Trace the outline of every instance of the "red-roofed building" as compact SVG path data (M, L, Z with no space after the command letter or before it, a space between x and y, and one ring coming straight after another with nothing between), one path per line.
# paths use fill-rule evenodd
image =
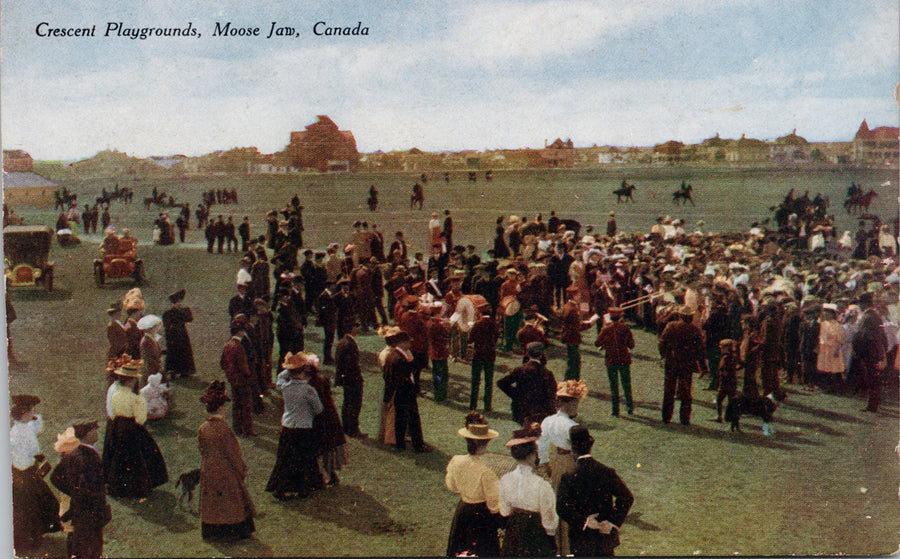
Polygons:
M357 168L359 157L353 132L339 130L336 124L327 116L319 115L316 123L306 126L306 130L292 132L290 144L288 148L293 166L300 168L312 168L322 172L354 172Z
M540 150L527 150L526 154L529 167L540 168L573 168L575 160L575 152L573 143L570 138L564 142L558 137L554 142L548 145L545 139L545 148Z
M28 153L21 150L3 150L2 155L2 163L3 171L8 172L29 173L33 172L33 159Z
M866 121L864 119L852 142L852 158L857 165L874 166L889 166L896 167L900 161L900 130L896 127L879 127L870 130Z

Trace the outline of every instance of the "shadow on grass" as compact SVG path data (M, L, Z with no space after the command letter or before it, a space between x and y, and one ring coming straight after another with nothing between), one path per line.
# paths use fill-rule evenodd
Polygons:
M640 520L643 513L637 512L631 512L624 521L624 524L628 524L642 530L649 531L660 531L661 528L653 524Z
M338 485L314 492L310 497L303 499L294 499L283 505L288 509L318 520L335 524L342 528L355 531L368 536L393 533L404 534L412 530L412 526L395 521L391 517L389 509L358 486Z
M792 434L776 433L775 437L766 437L761 434L745 432L732 432L724 426L722 430L703 427L694 423L690 425L682 425L678 423L663 424L662 421L635 415L633 416L623 416L623 419L655 428L700 438L719 440L738 444L755 446L792 451L796 450L796 446L779 442L783 440L797 444L807 444L815 446L821 446L821 444Z
M836 421L840 421L850 423L858 423L871 425L871 422L857 417L837 412L815 408L807 405L792 401L786 401L781 404L782 407L791 408L797 411L820 417L827 420Z
M148 497L140 499L134 498L112 498L120 505L128 508L142 519L164 527L172 533L184 533L200 528L193 513L186 513L177 507L177 498L171 493L157 488L150 493ZM174 484L174 479L170 482Z
M451 456L435 448L430 452L418 453L411 449L411 444L408 437L406 441L406 450L398 451L391 445L384 444L376 437L367 436L366 438L357 439L361 445L382 451L387 454L398 458L413 459L416 467L423 468L437 472L445 472L447 464ZM424 443L428 444L428 439L426 435Z
M273 551L270 547L254 537L232 542L208 541L207 543L221 552L224 557L273 557Z

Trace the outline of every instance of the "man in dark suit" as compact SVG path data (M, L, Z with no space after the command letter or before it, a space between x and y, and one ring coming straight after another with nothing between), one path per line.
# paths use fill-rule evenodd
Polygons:
M328 284L325 289L321 292L316 301L316 325L323 328L323 364L333 364L332 348L337 327L338 315L337 301L335 300L334 285Z
M71 441L67 441L64 435L55 448L62 453L62 458L51 475L51 481L56 488L71 498L71 504L63 519L71 518L73 530L67 537L67 553L69 557L86 558L100 558L103 553L103 528L111 519L110 510L107 504L105 482L100 454L94 446L99 439L99 427L97 421L88 421L73 425L74 435Z
M252 397L254 377L250 369L241 336L242 331L246 326L246 318L242 319L237 315L231 322L231 337L224 346L220 360L220 365L232 389L232 425L236 435L255 436L252 419Z
M254 315L256 311L253 304L254 296L252 289L252 277L243 267L238 273L236 286L237 294L229 300L228 309L229 318L233 318L236 314L243 314L248 317Z
M470 410L476 410L482 371L484 374L484 411L492 411L493 374L496 357L496 344L499 336L496 322L492 319L490 306L485 305L475 310L482 315L473 325L469 333L468 340L474 349L471 370Z
M342 421L344 433L348 436L359 438L366 437L359 429L359 417L361 410L363 398L363 387L364 381L361 373L359 349L356 340L359 330L359 323L354 323L353 327L337 343L335 349L335 385L343 387Z
M420 417L417 402L418 390L413 379L413 372L415 367L411 351L410 338L405 332L399 332L384 339L392 348L385 359L384 374L386 381L384 401L387 402L393 399L395 410L394 428L396 440L395 449L399 451L405 450L405 440L408 431L415 452L429 452L433 449L424 443Z
M559 484L556 508L561 520L568 522L571 551L575 556L613 556L620 542L619 531L634 501L633 495L615 471L594 459L590 454L594 441L587 428L581 424L570 427L570 439L573 453L577 455L575 470L562 476Z
M553 373L546 369L543 358L544 346L541 342L531 342L526 348L528 361L497 381L497 386L510 397L513 419L523 425L528 421L538 421L556 412L555 403L557 388L557 383Z

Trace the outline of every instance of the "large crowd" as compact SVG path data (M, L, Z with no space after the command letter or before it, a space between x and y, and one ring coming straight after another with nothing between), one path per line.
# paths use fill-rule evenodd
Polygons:
M588 391L580 370L584 331L604 353L613 416L635 413L630 373L633 327L657 333L664 370L661 422L671 422L678 399L680 423L690 425L694 379L706 378L706 390L716 391L719 422L726 401L764 399L776 406L788 396L782 385L866 399L863 412L877 412L883 383L897 374L899 268L896 242L878 223L870 231L863 220L853 240L837 237L812 202L796 215L791 194L774 230L755 224L746 232L710 234L701 222L690 232L683 220L660 216L646 233L620 233L611 211L603 234L557 217L498 217L492 247L481 254L475 245L460 245L450 212L431 214L427 247L410 248L401 230L388 242L376 226L357 221L346 236L317 251L304 246L300 198L266 214L265 233L253 239L245 219L234 297L226 304L231 335L221 352L222 379L211 384L202 399L210 415L200 430L202 537L238 539L252 535L254 507L243 481L246 471L235 436L254 437L253 417L270 405L283 407L277 455L266 489L278 500L301 498L339 483L338 472L348 464L347 437L366 438L359 422L364 386L357 335L375 330L385 341L378 358L384 380L378 441L399 451L429 452L417 402L429 388L422 371L430 371L432 400L445 403L450 367L470 371L469 410L458 434L467 440L467 454L454 457L447 466L446 487L461 497L450 531L447 555L612 555L633 497L616 472L590 457L592 437L577 421L578 402ZM196 371L186 325L193 320L183 289L169 296L173 306L161 316L146 313L139 288L109 308L107 428L102 453L95 449L97 422L79 421L58 438L63 460L50 480L71 499L73 556L98 556L108 512L104 495L142 497L168 479L163 457L143 423L165 415L169 382ZM13 407L13 439L14 493L16 544L26 550L40 534L60 528L50 506L23 505L53 498L38 472L42 461L33 458L41 419L32 412L38 398L20 394ZM500 478L481 458L497 432L487 426L495 386L510 397L512 418L522 426L506 444L517 467ZM566 368L560 379L546 368L546 351L554 339L566 350ZM498 379L493 378L497 354L522 355L522 364ZM307 348L304 331L322 328L322 348ZM344 395L339 411L329 375ZM227 234L217 248L238 251ZM60 478L65 475L84 480L82 486ZM231 425L224 417L230 401Z

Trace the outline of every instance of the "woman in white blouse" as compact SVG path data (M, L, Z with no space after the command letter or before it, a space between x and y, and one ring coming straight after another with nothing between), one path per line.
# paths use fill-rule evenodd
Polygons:
M537 460L537 448L536 443L541 433L540 424L534 423L520 430L514 431L512 439L504 443L518 463L515 469L502 476L499 482L500 500L500 514L507 518L501 554L505 556L533 557L546 557L556 555L555 535L558 529L559 519L556 510L556 497L550 483L532 472Z
M49 471L49 463L40 464L44 461L44 456L41 452L37 436L43 429L43 421L40 415L34 413L34 408L41 401L38 397L30 395L14 395L12 398L10 436L10 447L12 470L13 543L16 554L20 556L30 555L40 543L43 534L62 530L59 518L59 503L42 477Z

